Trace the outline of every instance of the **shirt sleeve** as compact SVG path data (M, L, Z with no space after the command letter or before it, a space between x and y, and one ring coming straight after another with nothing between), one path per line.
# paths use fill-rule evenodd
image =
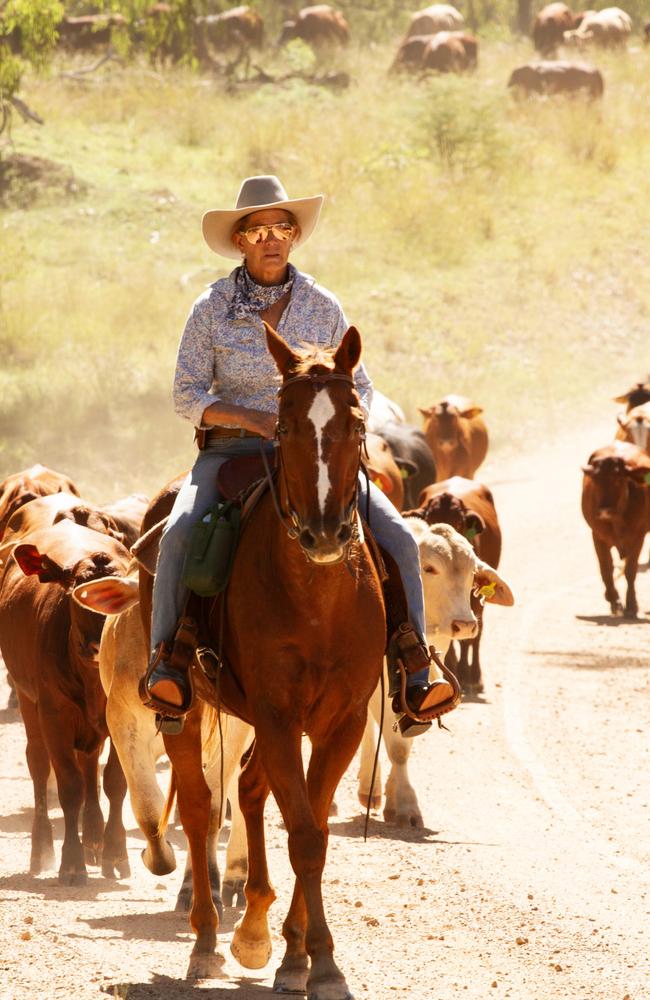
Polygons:
M364 365L361 361L354 372L354 377L355 387L359 395L361 408L363 409L366 420L368 420L373 393L373 385ZM332 338L332 346L338 345L342 339L349 326L349 324L341 306L337 302L338 310L338 319L335 331Z
M214 379L214 348L210 318L211 311L207 299L202 296L194 305L188 318L179 344L173 388L173 400L176 413L192 422L196 427L200 426L203 413L208 406L219 400L219 396L210 392Z

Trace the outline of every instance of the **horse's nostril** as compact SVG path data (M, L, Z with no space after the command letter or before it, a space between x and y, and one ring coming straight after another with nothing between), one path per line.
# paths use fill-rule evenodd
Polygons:
M308 528L304 528L300 533L299 540L302 547L309 550L314 548L316 543L315 537L312 533Z
M337 532L337 539L340 543L345 544L350 540L352 532L350 524L344 523L346 524L341 525Z

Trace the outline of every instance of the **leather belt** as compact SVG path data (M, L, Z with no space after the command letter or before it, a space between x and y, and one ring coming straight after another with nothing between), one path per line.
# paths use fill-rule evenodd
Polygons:
M217 440L231 438L261 438L262 435L243 428L214 426L208 429L206 433L206 444L210 444Z

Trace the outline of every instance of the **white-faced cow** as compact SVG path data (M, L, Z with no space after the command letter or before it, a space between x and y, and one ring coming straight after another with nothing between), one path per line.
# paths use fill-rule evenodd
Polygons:
M477 589L486 588L486 601L508 606L515 602L510 589L497 572L479 559L468 540L446 524L428 525L421 517L407 515L405 519L418 544L423 578L428 640L443 658L453 638L471 638L476 634L478 623L471 606L471 593ZM394 730L390 699L385 696L383 738L392 767L385 788L384 818L399 825L423 826L416 793L409 780L407 767L412 742ZM362 745L358 792L361 805L379 808L381 801L381 773L377 773L371 796L372 769L375 749L375 729L372 719L378 724L381 716L381 692L378 687L373 696ZM385 691L389 685L385 676Z

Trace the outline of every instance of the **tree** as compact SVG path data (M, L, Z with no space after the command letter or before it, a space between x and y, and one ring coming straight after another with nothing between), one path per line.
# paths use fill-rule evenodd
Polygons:
M0 133L8 126L13 108L17 110L22 116L40 122L39 117L17 96L24 73L29 66L38 71L46 68L57 41L57 26L62 19L64 11L62 3L57 0L0 0Z

